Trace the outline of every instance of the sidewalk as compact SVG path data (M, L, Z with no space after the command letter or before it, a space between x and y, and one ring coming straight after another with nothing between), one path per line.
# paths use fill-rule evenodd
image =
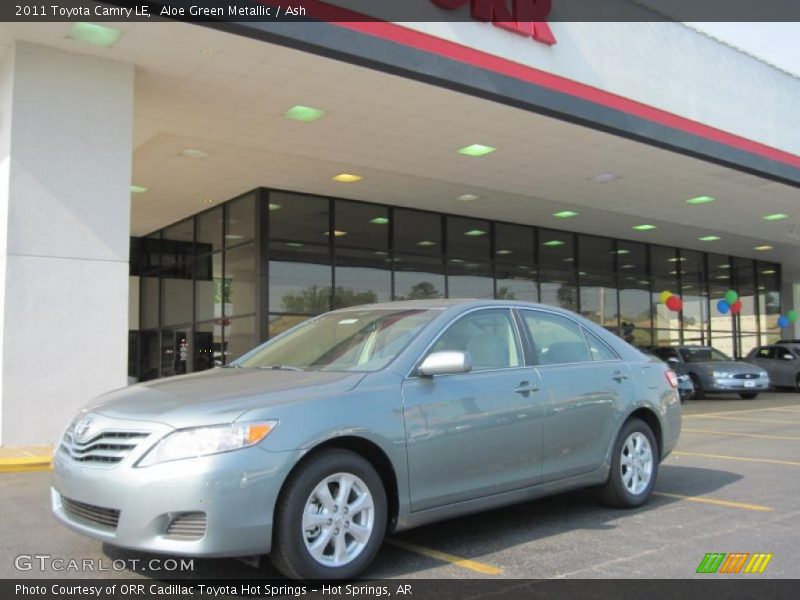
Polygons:
M40 446L4 446L0 447L0 473L17 472L47 471L51 469L51 464L53 452L53 446L42 445Z

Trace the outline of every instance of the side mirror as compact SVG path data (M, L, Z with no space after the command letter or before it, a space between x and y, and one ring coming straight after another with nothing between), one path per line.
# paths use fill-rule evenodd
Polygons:
M789 360L789 361L797 359L796 358L796 357L790 354L786 354L784 355L783 356L784 360Z
M418 368L418 373L423 376L431 377L437 375L468 373L472 369L471 358L468 353L457 351L443 351L433 353L427 356Z

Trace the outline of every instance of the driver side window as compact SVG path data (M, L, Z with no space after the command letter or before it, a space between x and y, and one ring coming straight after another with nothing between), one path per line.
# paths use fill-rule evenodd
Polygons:
M453 323L435 343L431 349L430 353L446 351L459 351L469 353L472 361L472 370L477 371L519 367L522 363L520 349L511 315L507 309L488 309L470 313Z

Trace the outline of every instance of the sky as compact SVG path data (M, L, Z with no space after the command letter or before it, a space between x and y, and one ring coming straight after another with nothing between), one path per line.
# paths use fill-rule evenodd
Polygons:
M795 22L781 23L759 23L724 22L720 23L686 23L691 26L706 32L778 67L800 77L800 23Z

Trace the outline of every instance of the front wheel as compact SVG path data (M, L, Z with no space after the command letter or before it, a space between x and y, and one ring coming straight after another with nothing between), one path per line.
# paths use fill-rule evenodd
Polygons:
M369 565L380 547L386 530L387 516L387 502L381 478L369 462L359 455L346 450L330 449L311 457L290 476L279 499L274 518L274 543L270 557L275 567L291 579L353 579Z
M701 385L700 378L695 373L691 373L690 376L694 387L694 391L692 397L693 400L700 400L704 398L705 394L703 389Z
M749 400L753 399L757 399L758 393L745 393L743 392L738 395L743 399Z
M614 507L627 508L639 507L649 499L656 480L659 461L659 453L655 438L650 427L642 420L634 418L627 421L620 431L614 446L609 478L600 491L602 501Z

